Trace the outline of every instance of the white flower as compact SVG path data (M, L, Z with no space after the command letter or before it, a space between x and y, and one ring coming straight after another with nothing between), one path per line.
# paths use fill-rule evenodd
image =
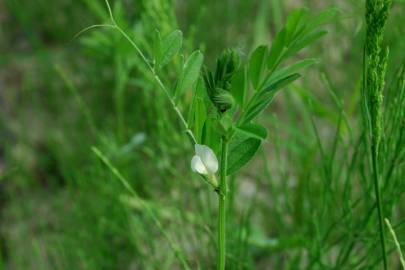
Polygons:
M205 145L203 145L195 144L195 153L196 153L193 157L191 161L191 167L194 172L205 175L214 175L218 170L218 162L217 158L212 149Z

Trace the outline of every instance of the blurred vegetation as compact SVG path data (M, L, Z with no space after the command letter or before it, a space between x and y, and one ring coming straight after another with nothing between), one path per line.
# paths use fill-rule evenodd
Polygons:
M172 247L145 209L145 204L151 209L194 269L214 269L216 256L215 233L216 229L215 194L189 171L189 163L193 152L184 134L179 134L179 122L139 57L119 33L106 29L89 31L75 40L73 36L88 25L108 22L108 15L103 0L65 0L45 1L4 0L0 4L0 269L182 269ZM329 26L329 34L316 45L300 54L318 58L321 62L296 83L281 93L260 121L269 127L270 133L258 157L239 175L230 179L228 269L378 269L380 260L377 219L366 136L361 117L362 60L365 30L364 23L364 1L274 0L191 0L112 0L115 18L150 56L157 28L163 35L179 27L185 35L185 55L200 47L208 64L213 64L218 54L226 47L238 48L245 60L254 46L271 42L275 33L281 29L289 12L296 8L306 7L314 14L331 7L338 8L340 16ZM403 26L405 2L396 0L389 18L384 42L390 49L385 102L385 125L382 145L383 205L403 249L405 245L405 138L404 131L405 85L405 30ZM115 177L91 151L91 146L97 146L130 182L141 198L131 197ZM178 61L163 69L161 76L167 85L172 85L182 65ZM390 269L401 269L394 244L390 239L388 243Z

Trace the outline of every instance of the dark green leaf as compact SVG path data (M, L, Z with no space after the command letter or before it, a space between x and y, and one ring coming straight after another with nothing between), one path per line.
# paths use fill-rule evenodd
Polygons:
M258 124L250 123L244 125L236 127L236 130L250 137L255 138L261 140L266 138L267 136L267 130L262 126Z
M233 76L231 84L231 93L233 96L235 100L239 105L242 109L244 105L248 87L247 86L247 70L244 66L243 68L240 68L238 72Z
M317 59L313 58L309 58L297 62L291 65L281 69L277 70L274 72L266 83L268 85L273 83L294 73L295 73L301 69L308 67L314 64L319 62Z
M256 100L247 110L242 119L242 124L248 123L252 120L258 115L270 104L278 90L286 86L292 82L302 76L296 72L295 74L289 75L276 81L275 83L269 84L261 90L261 92L257 94Z
M295 74L288 75L276 81L265 86L261 92L261 94L266 94L270 92L275 92L279 90L297 79L301 77L301 75L297 73L293 73Z
M229 146L228 157L228 162L227 175L233 174L238 171L238 170L249 162L253 157L259 148L261 143L260 139L253 138L246 135L242 133L237 132L232 139Z
M242 123L245 124L249 123L252 120L264 110L271 102L275 94L276 93L270 93L263 98L254 104L256 105L254 105L249 108L244 116L243 121Z

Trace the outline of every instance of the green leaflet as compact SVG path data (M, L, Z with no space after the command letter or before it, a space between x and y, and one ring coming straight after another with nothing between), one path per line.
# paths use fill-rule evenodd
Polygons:
M311 31L316 28L325 24L332 22L334 18L338 15L338 11L336 8L332 8L323 11L311 19L306 25L306 29L308 29L308 31Z
M173 57L177 55L180 50L182 46L182 32L179 30L175 30L161 39L158 32L157 37L156 44L154 49L155 59L155 69L158 70L168 64L173 58Z
M262 125L251 123L249 123L244 125L236 127L235 128L237 131L242 133L250 137L255 138L261 140L265 139L267 136L267 130Z
M306 18L307 18L308 13L307 9L297 9L292 12L288 17L288 19L286 25L287 36L286 37L286 43L289 44L293 40L294 40L297 35L302 31L305 26L302 26L301 23L303 21L307 22Z
M282 88L286 86L302 76L298 73L294 73L278 80L276 82L269 84L262 89L257 95L255 101L251 103L251 104L247 109L243 116L242 121L241 120L242 125L249 123L251 121L258 115L270 104L273 99L275 94Z
M298 73L293 73L295 74L288 75L272 83L267 84L260 93L260 97L270 92L275 92L286 86L291 83L297 79L301 77L302 76Z
M319 39L323 36L328 33L328 31L323 29L319 30L317 30L313 31L294 41L288 49L285 54L285 58L286 57L290 56L298 52L305 47Z
M219 156L220 148L220 144L221 136L219 132L218 131L218 121L216 117L209 115L211 116L208 116L204 124L202 136L202 144L209 146L215 153L218 157Z
M274 97L275 93L271 93L267 95L262 99L255 104L255 106L251 106L249 110L247 111L242 123L245 124L250 122L251 121L263 111L271 102Z
M283 53L283 49L284 49L286 45L285 41L287 32L285 28L284 28L276 35L275 39L272 44L268 60L268 69L271 70L275 68L279 62Z
M284 77L288 76L300 70L308 67L319 62L317 59L313 58L309 58L297 62L291 65L284 68L279 69L274 72L266 83L267 85L275 82L279 80Z
M192 86L197 80L200 74L201 67L203 62L203 54L198 50L192 53L186 61L183 68L182 73L180 77L176 86L175 95L176 99L177 99L188 89L192 87Z
M228 162L227 175L233 174L249 162L253 157L257 151L261 144L261 140L248 136L243 133L237 132L233 138L230 142L228 156Z
M257 47L253 53L252 54L249 61L249 77L252 83L254 89L257 90L264 76L267 66L266 67L268 55L268 47L263 45L258 47Z
M198 79L196 87L193 94L193 97L188 117L188 124L192 129L198 143L202 143L202 135L203 129L207 115L207 108L206 103L207 97L205 93L206 90L202 79Z
M238 105L242 108L244 107L247 91L248 87L247 72L246 66L239 69L239 70L233 77L231 83L231 93Z
M289 15L286 26L277 34L272 44L268 62L268 67L272 72L282 60L298 52L302 49L320 38L328 32L322 29L318 29L318 27L330 22L336 16L337 12L334 8L323 12L313 17L309 16L306 9L301 9L293 12Z

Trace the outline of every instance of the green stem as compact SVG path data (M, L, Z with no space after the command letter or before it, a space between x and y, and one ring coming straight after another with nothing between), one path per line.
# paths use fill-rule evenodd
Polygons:
M386 254L385 239L384 226L383 215L383 211L381 202L381 198L379 182L378 161L378 151L375 142L373 142L371 148L373 173L374 187L376 199L379 223L379 230L381 245L382 253L384 268L386 270L388 269L387 257Z
M222 137L221 142L222 147L221 152L220 175L220 179L218 195L219 208L218 225L218 265L217 270L225 270L226 252L226 242L225 238L226 222L226 204L227 184L226 180L227 162L228 142L226 137Z

